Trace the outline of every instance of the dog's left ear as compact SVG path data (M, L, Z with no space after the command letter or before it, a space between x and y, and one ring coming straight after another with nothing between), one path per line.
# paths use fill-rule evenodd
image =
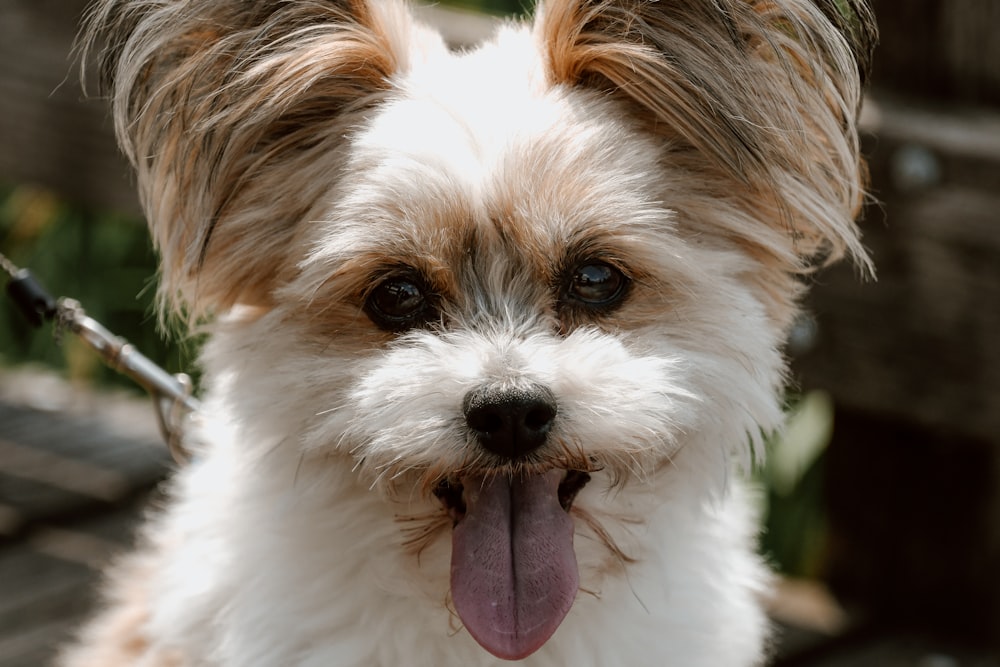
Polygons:
M358 116L382 98L394 73L405 67L416 26L403 3L360 0L103 0L94 8L84 32L85 50L98 42L106 45L100 56L101 70L112 99L119 142L137 170L140 197L162 259L161 296L166 305L193 317L241 303L269 307L273 288L296 263L290 255L299 228L321 204L338 177L344 135Z
M791 272L806 270L818 258L833 259L847 252L867 264L853 221L862 204L865 170L859 154L856 124L862 89L876 37L875 22L866 0L544 0L534 28L546 56L551 85L589 88L618 98L635 111L636 120L664 139L678 158L709 182L729 183L725 197L742 196L761 224L745 223L719 232L729 238L739 238Z

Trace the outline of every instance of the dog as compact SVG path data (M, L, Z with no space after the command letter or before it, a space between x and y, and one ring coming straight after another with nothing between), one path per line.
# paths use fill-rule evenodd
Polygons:
M856 121L876 29L864 0L544 0L530 19L508 22L479 47L455 53L398 0L100 0L87 19L82 48L100 63L122 149L136 169L138 190L161 260L160 299L165 313L209 337L201 355L205 390L192 462L174 475L164 507L152 513L136 549L111 568L101 609L58 658L62 667L214 667L460 665L726 667L762 664L769 650L768 622L762 608L771 576L755 549L754 501L740 477L762 458L766 436L780 428L787 366L783 348L811 270L845 256L870 267L855 221L866 194Z

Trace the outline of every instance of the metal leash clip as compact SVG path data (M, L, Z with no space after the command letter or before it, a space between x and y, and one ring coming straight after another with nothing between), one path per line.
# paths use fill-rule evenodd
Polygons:
M152 396L161 433L175 461L181 464L189 462L191 455L184 442L186 421L199 411L200 404L192 395L192 383L189 376L183 373L172 375L155 364L124 339L115 335L97 321L87 315L81 305L75 299L63 298L57 302L57 328L68 330L76 335L99 355L110 368L129 377L145 389Z
M33 326L40 327L45 320L55 320L57 338L63 330L69 330L95 351L110 368L129 377L145 389L152 396L161 434L176 462L183 465L191 460L191 453L185 443L186 427L199 411L200 403L192 396L192 382L185 373L172 375L155 364L124 339L116 336L98 322L87 315L78 301L67 298L56 300L39 284L27 270L18 268L0 253L0 269L9 275L8 293Z

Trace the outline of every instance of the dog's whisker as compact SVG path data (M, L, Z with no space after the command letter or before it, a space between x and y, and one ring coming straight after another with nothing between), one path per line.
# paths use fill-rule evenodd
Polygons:
M305 459L305 454L303 453L299 455L299 456L295 471L293 476L292 487L294 488L297 486L301 469Z
M385 468L380 471L375 477L371 483L369 487L369 491L373 491L379 487L387 476L391 469L389 468Z
M389 460L376 464L374 467L375 470L384 471L388 468L396 466L402 461L404 460L404 454L400 454Z
M332 407L316 412L314 416L322 416L343 410L347 405L346 401L336 406Z
M351 469L351 473L357 473L365 464L367 460L363 457L357 457L354 464Z

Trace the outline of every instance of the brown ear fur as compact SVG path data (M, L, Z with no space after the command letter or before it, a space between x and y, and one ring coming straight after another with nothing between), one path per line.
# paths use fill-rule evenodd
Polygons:
M817 258L835 259L848 252L867 266L867 259L853 223L863 198L864 173L855 126L861 99L861 84L876 36L873 18L865 1L804 0L546 0L536 26L547 51L550 82L555 85L584 86L610 92L637 109L636 117L682 152L698 154L696 169L707 178L729 181L727 198L744 189L745 209L754 210L757 218L771 227L771 238L760 230L734 227L718 233L752 246L756 255L769 255L792 272L805 270Z
M193 318L240 303L268 306L271 289L288 265L286 256L296 230L335 180L337 147L352 116L377 100L400 63L381 18L362 0L331 0L295 3L272 0L123 1L103 0L90 14L84 52L100 41L108 46L100 55L101 70L114 103L114 115L120 143L137 170L141 200L162 259L161 298Z

